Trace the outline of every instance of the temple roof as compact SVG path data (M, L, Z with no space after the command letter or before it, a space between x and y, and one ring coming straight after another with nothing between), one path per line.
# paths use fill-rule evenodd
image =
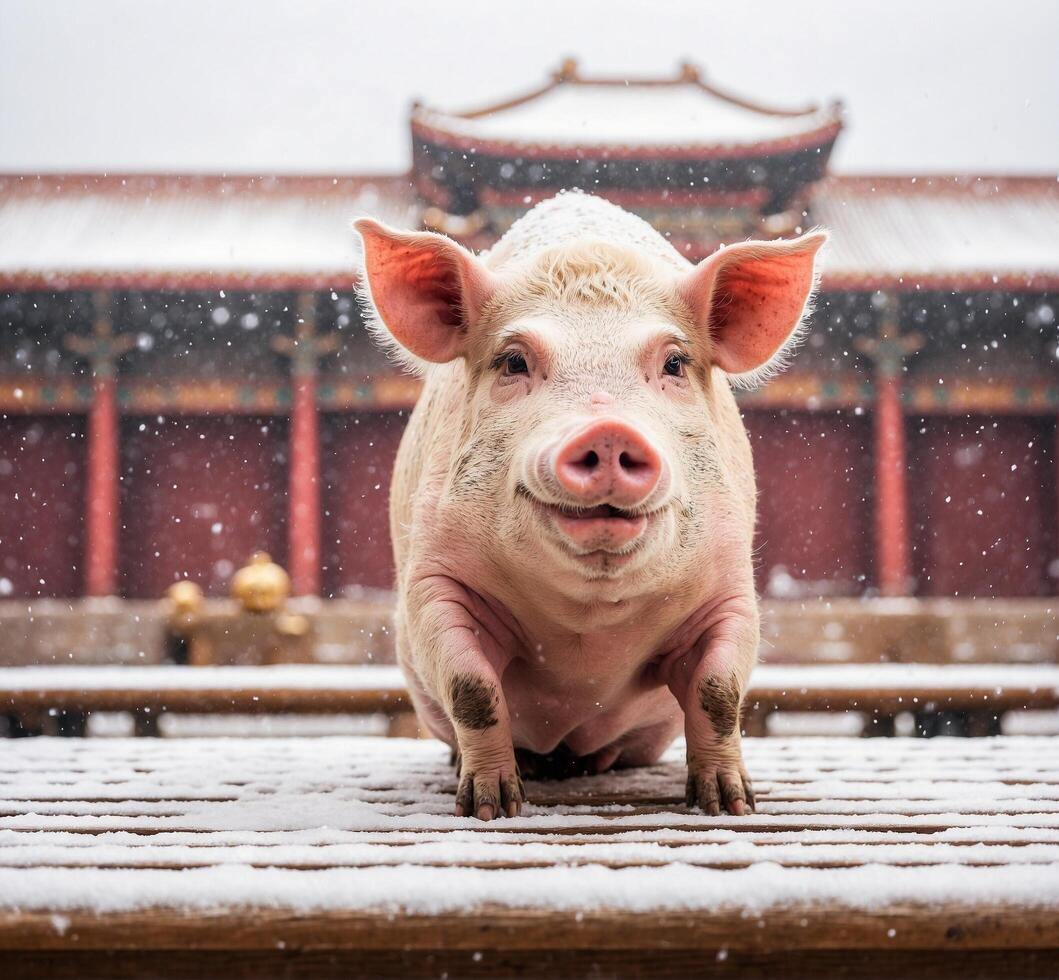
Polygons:
M341 177L99 176L68 176L0 176L0 288L214 288L350 288L356 257L353 219L368 214L401 228L418 225L419 210L406 177Z
M707 83L694 66L684 65L675 77L662 79L592 79L581 76L573 62L567 62L546 85L529 93L494 105L465 112L450 112L417 105L412 112L412 128L429 130L435 139L488 152L506 148L538 154L649 152L734 156L778 152L833 138L841 126L841 105L790 110L767 107L729 94Z
M812 221L830 229L832 235L823 264L825 286L837 289L879 287L976 289L1007 288L1059 289L1059 185L1054 177L933 177L923 178L897 177L834 177L817 187L811 203Z
M0 177L0 289L128 288L151 289L261 288L350 288L356 261L352 219L366 213L400 227L420 227L421 210L407 177L312 178L130 177ZM915 178L832 177L814 187L810 221L830 227L833 237L823 259L824 287L835 288L1059 289L1059 185L1054 178L945 177ZM699 259L690 241L685 252Z
M471 111L451 112L416 104L411 113L413 171L418 194L444 216L470 217L497 232L510 223L510 202L576 188L612 197L634 193L656 208L670 208L670 194L696 194L706 206L743 208L742 227L749 228L757 218L799 208L808 188L825 175L830 153L842 127L842 108L837 102L824 108L786 109L767 107L725 92L706 82L694 66L684 65L674 77L649 79L586 78L568 61L545 85L523 95Z

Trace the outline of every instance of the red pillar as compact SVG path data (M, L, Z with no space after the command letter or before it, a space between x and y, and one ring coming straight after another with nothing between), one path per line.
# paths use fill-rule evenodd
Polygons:
M94 295L94 322L92 336L68 335L65 340L67 347L90 364L93 383L93 395L88 418L87 473L87 492L85 510L85 592L92 596L112 595L117 591L119 515L119 417L116 374L118 359L136 343L132 336L115 337L112 331L110 297L105 291Z
M293 595L319 595L321 588L321 506L319 426L316 392L317 342L315 336L315 297L311 294L301 294L298 303L298 321L294 341L288 348L291 359L292 399L290 425L290 447L288 544Z
M86 528L85 585L86 594L92 596L114 595L117 590L118 539L119 525L119 420L115 375L110 371L94 378L92 403L88 419Z
M319 357L337 350L339 343L338 335L317 337L315 333L315 294L303 293L298 296L298 314L294 337L285 336L274 338L273 348L290 358L292 390L289 455L290 459L289 482L288 559L293 595L318 595L321 590L321 501L319 424L316 389Z
M879 371L876 378L875 423L875 466L877 498L875 507L877 572L880 591L887 596L908 595L911 578L910 547L909 543L906 444L903 413L901 403L901 384L898 376Z
M896 295L879 295L882 314L877 336L856 338L854 345L874 362L875 399L874 412L874 454L876 489L875 514L875 546L877 565L876 574L880 593L889 596L908 596L912 584L911 551L909 536L905 423L902 405L902 380L906 358L923 344L919 334L901 334L898 316L900 305Z
M318 595L321 588L320 541L321 537L320 466L319 433L316 398L316 379L313 371L293 374L290 437L289 512L289 561L293 594L298 595Z

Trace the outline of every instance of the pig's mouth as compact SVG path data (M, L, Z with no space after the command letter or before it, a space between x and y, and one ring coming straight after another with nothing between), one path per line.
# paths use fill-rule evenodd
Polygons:
M628 553L643 533L651 515L644 512L622 508L606 503L588 507L565 504L548 504L538 499L525 486L520 486L517 492L532 502L536 511L547 519L558 532L566 545L571 546L579 555L586 556L596 552Z
M565 505L544 505L551 511L566 518L577 519L608 519L613 518L631 520L644 515L635 514L628 510L608 504L603 504L588 508Z

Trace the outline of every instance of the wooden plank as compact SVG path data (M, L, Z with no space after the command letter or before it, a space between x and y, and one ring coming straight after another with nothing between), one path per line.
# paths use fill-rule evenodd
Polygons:
M695 853L646 853L623 844L626 857L573 853L565 844L526 845L533 853L523 856L463 857L448 844L448 853L429 858L400 853L383 853L390 849L376 846L370 856L360 857L335 855L336 849L316 848L302 858L267 854L258 857L234 856L232 848L197 849L200 853L188 856L143 855L124 850L122 854L100 854L98 848L68 848L66 856L41 856L39 847L19 861L10 856L0 857L1 868L47 868L51 869L102 868L121 871L144 869L160 871L180 871L191 868L241 867L290 871L316 871L329 868L358 869L391 868L400 863L421 868L451 868L456 861L463 868L485 871L557 868L662 868L677 860L688 867L730 871L749 869L762 860L781 868L848 869L889 863L898 868L1000 868L1015 863L1024 868L1056 869L1059 853L1053 848L1037 849L1043 853L1014 855L1001 848L988 848L979 853L965 853L955 859L935 845L923 845L914 856L904 852L898 861L882 849L887 846L876 842L861 854L848 856L850 848L821 853L826 845L794 855L788 849L762 848L746 858L722 854L724 845L689 845L681 851L694 849ZM703 850L717 850L717 855L703 854Z
M415 949L617 949L646 950L670 947L706 950L785 951L803 949L1018 949L1059 950L1055 909L983 903L901 904L877 910L798 903L750 917L751 922L765 921L765 927L748 926L745 908L658 913L587 910L579 914L486 906L467 913L405 914L397 916L383 909L375 912L317 911L310 914L265 908L183 911L153 909L102 916L72 912L56 914L0 912L0 950L22 950L182 948L225 950L275 949L279 945L336 949L371 950L404 947Z
M975 826L951 827L930 832L857 827L801 829L793 826L778 830L768 826L758 827L676 830L672 829L621 827L597 830L512 828L505 832L481 830L334 831L313 835L319 847L365 844L383 847L405 847L431 843L463 843L471 838L484 848L509 844L560 844L565 847L644 843L677 849L702 845L728 844L736 840L748 845L797 843L807 848L837 844L879 845L907 844L953 847L1002 847L1055 846L1059 838L1052 828L989 827L986 835ZM193 848L228 847L289 847L298 842L297 831L163 831L150 834L129 830L106 831L94 834L66 830L6 829L1 834L5 847L45 846L51 842L81 850L115 844L134 850L156 849L169 846Z
M208 689L171 689L148 692L138 688L93 690L61 687L0 692L0 711L21 712L47 707L61 710L127 712L142 710L153 713L252 714L367 714L395 712L410 707L406 691L386 689L337 690L321 688L283 690L250 688Z
M748 693L746 707L747 711L836 712L877 712L883 714L907 712L970 711L1052 710L1059 707L1059 691L1050 687L1044 688L1014 686L995 691L926 689L912 693L901 687L852 690L846 688L786 689L761 687Z
M129 833L147 837L169 833L192 834L208 834L214 832L192 825L168 824L160 828L150 823L136 824L133 817L121 822L85 825L84 820L75 818L64 822L57 820L38 821L47 830L92 836L119 833ZM855 818L822 820L810 823L804 820L757 820L751 825L748 819L717 817L713 825L718 830L743 831L751 828L766 833L792 833L853 830L864 826L864 820ZM912 833L920 835L936 834L957 828L997 826L994 822L984 820L956 819L932 822L907 820L903 822L881 820L870 824L872 830L881 833ZM618 832L618 828L604 825L619 822L613 818L591 816L576 824L549 827L540 832L557 835L577 834L588 835L606 835ZM672 829L671 821L659 821L633 824L621 823L620 827L646 832L662 832ZM479 832L484 835L503 835L525 833L527 828L512 821ZM1004 821L1000 826L1029 829L1041 828L1041 823L1031 820L1019 821ZM26 829L34 824L28 821L21 825L15 820L0 825L4 829ZM1059 822L1052 821L1043 825L1049 828L1059 827ZM456 827L439 833L458 833ZM409 827L410 833L428 829Z
M246 978L250 980L293 980L299 978L346 980L351 977L470 978L525 977L529 978L598 977L674 978L821 977L869 980L897 976L985 980L1011 976L1031 980L1053 980L1059 973L1059 959L1052 950L988 949L918 949L796 950L761 953L727 949L689 949L678 947L643 950L574 949L512 950L487 946L477 950L422 949L332 950L325 947L288 945L284 940L278 949L245 951L168 949L163 954L133 950L69 951L18 951L4 956L5 977L11 980L115 980L164 976L169 980L200 980L204 977Z
M895 803L895 797L878 795L836 798L790 797L761 794L757 796L758 812L789 816L812 815L827 813L838 815L873 814L885 807L886 812L907 816L947 813L957 810L962 813L1053 813L1059 811L1059 787L1049 787L1047 793L1037 792L1016 797L997 797L993 806L986 802L960 803L950 800L915 797ZM238 796L222 792L212 796L204 792L196 796L168 795L160 792L152 798L111 796L90 798L55 796L33 793L21 798L14 796L0 799L0 817L16 817L29 811L44 816L180 816L188 810L178 804L232 803L238 801ZM627 813L667 812L682 805L683 799L675 796L668 799L646 800L640 797L617 796L605 805L628 807ZM542 805L544 801L536 796L534 806Z

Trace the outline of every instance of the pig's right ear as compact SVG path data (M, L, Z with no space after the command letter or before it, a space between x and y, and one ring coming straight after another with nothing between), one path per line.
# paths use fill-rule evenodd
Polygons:
M480 318L482 307L497 288L495 276L468 251L444 236L428 232L399 232L366 217L355 221L355 227L363 242L362 298L385 330L403 349L419 359L435 363L448 362L465 353L469 335Z
M739 243L721 249L702 261L681 283L680 291L698 324L707 330L711 360L738 383L752 384L782 367L784 353L797 339L802 323L810 310L812 294L817 282L816 255L828 236L818 229L793 240Z

